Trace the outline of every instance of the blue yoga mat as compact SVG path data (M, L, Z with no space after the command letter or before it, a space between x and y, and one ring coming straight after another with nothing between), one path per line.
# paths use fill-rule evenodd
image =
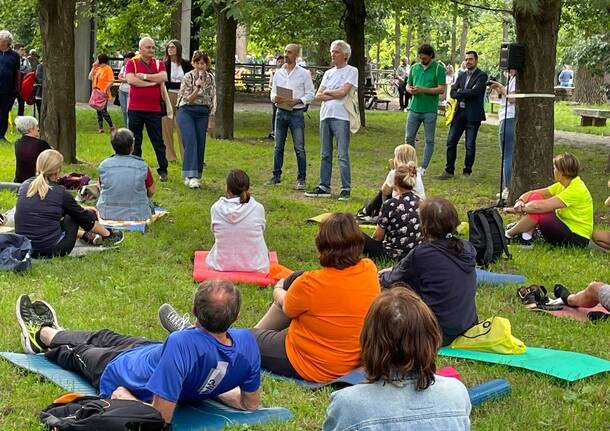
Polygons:
M515 274L506 274L496 273L488 271L478 268L476 268L477 284L489 284L493 285L512 284L516 284L525 283L526 279L524 276Z
M298 385L308 389L315 390L327 386L332 386L338 389L348 386L365 383L366 381L366 376L363 368L358 368L346 375L326 383L316 383L294 378L282 376L263 369L262 374L278 380L291 381ZM468 389L468 391L472 406L477 406L486 401L499 398L507 394L511 391L511 386L506 380L500 379L496 379L473 387Z
M222 430L226 425L243 424L261 424L274 421L287 421L292 419L292 413L287 409L278 407L272 408L261 408L255 411L244 411L233 409L213 400L206 401L189 404L181 404L176 407L172 422L172 429L176 431L207 431ZM0 356L19 367L41 375L67 391L88 395L97 395L97 390L84 379L75 373L63 369L56 364L50 361L43 355L34 355L6 352L0 352Z
M549 375L567 381L575 381L601 373L610 371L610 361L593 356L576 352L532 347L527 347L526 352L518 355L510 355L466 350L444 347L439 350L439 355L442 356L466 359L526 369L532 371Z

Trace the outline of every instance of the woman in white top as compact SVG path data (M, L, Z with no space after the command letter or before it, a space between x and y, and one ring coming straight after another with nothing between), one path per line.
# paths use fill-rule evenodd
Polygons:
M390 170L387 175L386 179L377 195L364 207L359 210L356 216L359 223L364 224L376 224L378 214L384 201L391 197L396 198L401 194L394 190L395 176L396 168L402 165L406 165L412 162L417 166L417 154L415 148L407 144L403 144L396 147L394 151L394 158L389 159ZM425 199L425 192L420 170L418 170L413 191L415 195L421 199Z
M269 273L269 262L268 251L263 234L266 224L264 207L251 196L249 190L250 183L248 175L243 170L230 170L226 180L226 197L222 197L211 207L211 227L215 237L215 243L208 256L206 262L209 268L219 271L235 271Z
M165 57L165 63L168 79L165 84L167 88L170 102L172 106L166 109L172 109L174 113L173 118L163 117L162 122L162 130L163 138L166 148L166 157L168 161L175 161L177 158L174 148L173 133L177 116L176 113L176 106L179 88L184 75L193 69L193 67L190 62L182 58L182 44L177 40L170 40L166 46ZM179 148L181 156L183 158L183 147L180 129L176 127L177 131Z
M491 80L491 88L499 93L500 101L500 107L498 116L499 120L499 134L500 152L504 151L503 172L503 180L504 188L502 192L502 199L508 199L508 190L511 180L514 134L515 104L515 100L511 96L515 91L517 70L511 69L507 73L508 82L506 87L498 82Z
M130 86L126 80L125 72L126 66L129 61L134 58L136 54L134 52L130 52L124 55L123 63L118 76L118 81L120 82L119 91L119 102L123 117L124 125L125 128L128 128L128 98Z

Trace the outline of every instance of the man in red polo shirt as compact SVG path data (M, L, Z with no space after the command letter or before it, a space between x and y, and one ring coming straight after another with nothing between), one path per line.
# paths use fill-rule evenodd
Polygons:
M161 107L161 86L167 79L164 62L154 59L155 43L150 37L143 37L139 43L139 57L135 58L127 63L125 73L127 82L130 86L128 102L128 110L129 128L134 134L134 145L133 154L142 157L142 150L143 130L145 125L150 140L153 146L159 166L158 173L161 181L167 181L167 170L168 164L165 154L166 148L162 138Z

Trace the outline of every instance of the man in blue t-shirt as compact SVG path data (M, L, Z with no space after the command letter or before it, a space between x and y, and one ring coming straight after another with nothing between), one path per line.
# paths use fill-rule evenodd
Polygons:
M260 403L260 355L254 336L246 329L228 329L238 317L241 301L240 291L229 281L214 280L202 283L194 295L193 312L197 320L194 326L172 334L162 343L139 337L124 336L108 330L92 332L64 331L58 326L54 310L44 301L31 301L27 295L20 295L17 304L17 317L22 329L22 345L28 353L46 352L46 357L66 369L77 372L99 389L101 396L122 399L136 399L150 404L161 413L165 421L170 423L177 402L215 398L232 407L244 410L256 410Z

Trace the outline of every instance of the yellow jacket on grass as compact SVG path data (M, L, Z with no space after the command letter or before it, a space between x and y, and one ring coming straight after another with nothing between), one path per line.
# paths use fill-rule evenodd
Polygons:
M521 354L526 351L526 347L524 343L512 335L511 326L509 319L498 317L492 317L472 327L462 335L456 338L449 346L449 348L470 350L504 354Z

